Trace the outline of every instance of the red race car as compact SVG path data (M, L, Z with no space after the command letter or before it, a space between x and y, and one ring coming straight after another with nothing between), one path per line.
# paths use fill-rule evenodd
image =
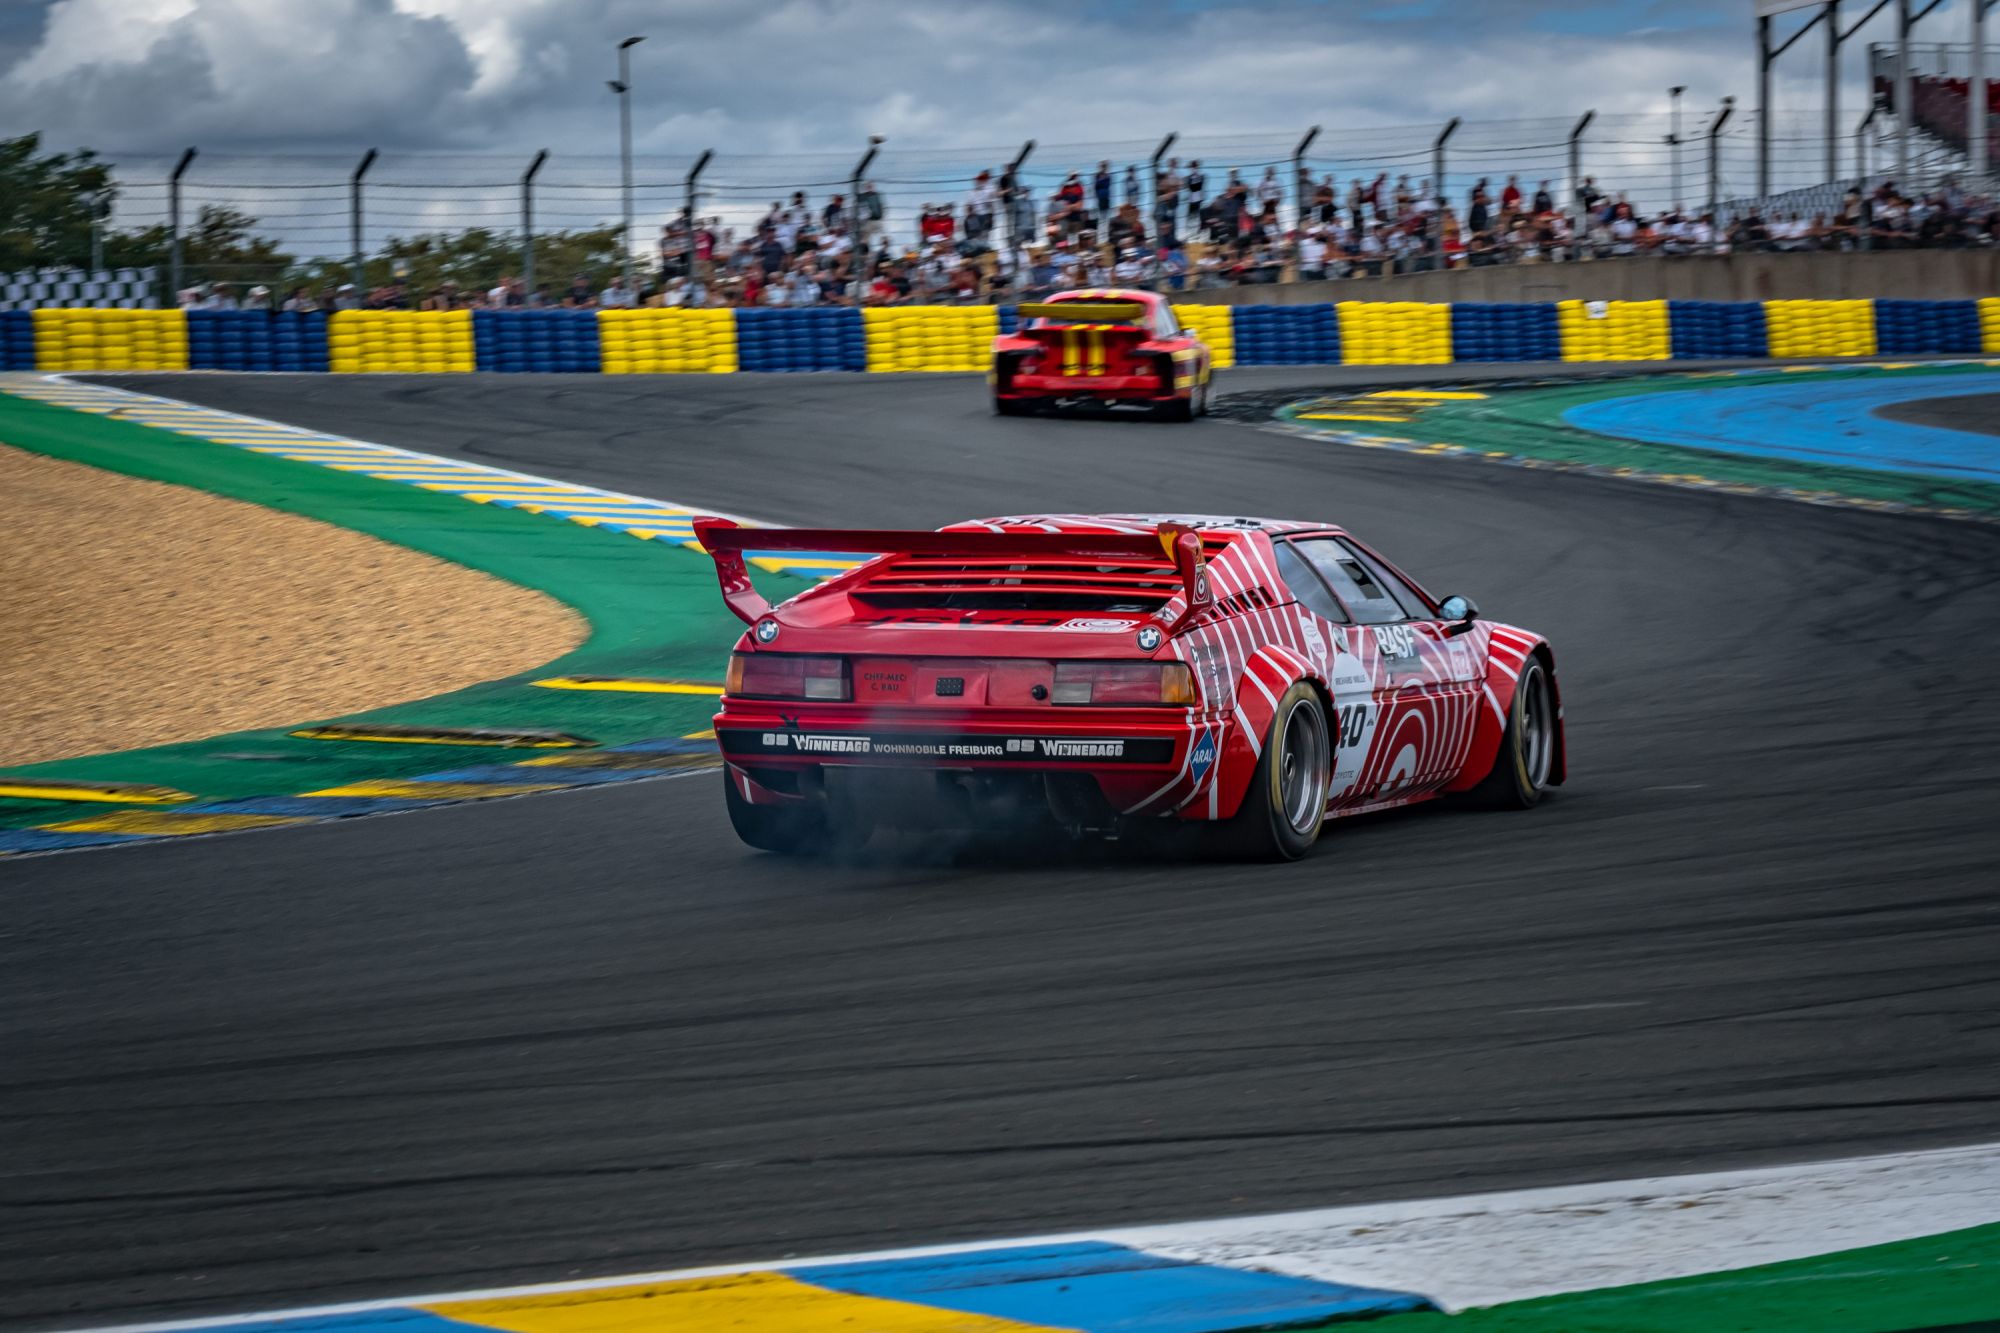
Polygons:
M1481 619L1470 597L1436 598L1332 523L1223 518L1065 514L965 521L935 533L739 527L725 518L695 518L693 531L714 558L725 601L751 627L735 645L716 723L735 833L763 851L804 851L829 839L863 841L876 825L987 827L1008 821L1050 821L1073 835L1117 835L1144 818L1218 822L1246 856L1302 858L1327 819L1462 794L1506 807L1529 807L1564 778L1564 741L1554 655L1535 632ZM852 550L877 556L775 607L751 586L743 550Z
M866 837L878 825L946 827L1053 824L1075 835L1119 835L1145 819L1215 821L1242 855L1294 859L1312 847L1325 820L1454 795L1525 808L1565 777L1564 729L1551 650L1537 634L1481 619L1467 597L1435 598L1334 525L1240 519L1111 515L997 518L927 532L748 529L714 517L693 520L731 609L750 626L731 655L715 730L724 759L728 810L736 831L751 847L788 853ZM874 552L872 559L774 608L750 585L745 550Z
M1179 421L1207 412L1213 361L1208 346L1180 326L1170 301L1158 294L1141 290L1089 289L1059 293L1046 301L1019 305L1017 331L996 337L990 379L996 413L1019 416L1039 406L1081 401L1145 406Z

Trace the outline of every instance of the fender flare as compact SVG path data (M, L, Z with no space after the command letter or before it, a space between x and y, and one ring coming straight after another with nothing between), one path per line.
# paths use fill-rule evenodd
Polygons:
M1491 625L1488 639L1486 672L1476 725L1460 774L1443 789L1447 792L1465 792L1477 787L1494 766L1513 705L1520 670L1529 656L1540 656L1548 676L1557 714L1554 755L1551 762L1549 786L1561 785L1566 778L1566 732L1559 679L1552 648L1542 636L1507 626Z
M1227 729L1211 782L1212 805L1191 800L1190 811L1201 805L1209 818L1223 820L1235 816L1249 790L1280 699L1301 680L1311 683L1320 695L1331 725L1331 691L1321 669L1303 654L1284 645L1267 644L1252 655L1239 676L1233 706L1233 725Z

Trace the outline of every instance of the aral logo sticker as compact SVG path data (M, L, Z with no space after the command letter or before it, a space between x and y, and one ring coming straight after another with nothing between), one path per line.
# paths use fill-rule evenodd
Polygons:
M1205 730L1196 741L1190 753L1189 765L1192 782L1195 786L1199 786L1217 758L1217 743L1213 730Z

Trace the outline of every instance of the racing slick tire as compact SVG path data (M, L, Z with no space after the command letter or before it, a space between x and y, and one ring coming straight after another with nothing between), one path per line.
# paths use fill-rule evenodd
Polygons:
M1029 414L1030 404L1017 399L1007 399L995 396L993 403L995 414L1001 416L1024 416Z
M741 841L757 850L792 856L808 855L818 851L827 842L825 824L820 811L808 806L774 806L753 804L741 794L725 768L724 779L727 808L731 824Z
M1162 417L1166 420L1178 422L1190 422L1196 418L1195 390L1190 390L1189 397L1165 404L1160 410Z
M1467 795L1469 803L1491 809L1527 809L1538 803L1548 786L1556 747L1555 694L1545 661L1533 653L1526 660L1516 686L1505 729L1492 769Z
M1286 861L1302 858L1316 842L1324 822L1333 757L1325 704L1310 683L1296 681L1278 702L1250 787L1238 812L1223 829L1228 851L1247 860Z

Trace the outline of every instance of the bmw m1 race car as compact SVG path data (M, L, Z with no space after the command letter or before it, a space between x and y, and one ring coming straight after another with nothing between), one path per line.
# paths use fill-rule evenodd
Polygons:
M1566 776L1563 722L1551 648L1537 634L1482 619L1468 597L1434 598L1363 544L1333 525L1259 520L1114 515L1009 517L960 524L935 532L742 528L725 519L696 518L693 529L715 561L726 604L750 626L731 655L715 730L724 760L728 812L742 840L763 850L797 853L831 841L863 842L876 826L977 827L1040 822L1079 835L1120 836L1142 820L1212 821L1240 855L1294 859L1313 846L1325 820L1459 794L1499 806L1528 807ZM874 558L773 608L750 585L745 550L873 552Z
M1046 301L1019 305L1017 331L996 337L990 376L996 413L1017 416L1036 407L1083 401L1146 406L1179 421L1207 412L1213 359L1205 343L1181 327L1169 299L1143 290L1089 289L1056 294Z

